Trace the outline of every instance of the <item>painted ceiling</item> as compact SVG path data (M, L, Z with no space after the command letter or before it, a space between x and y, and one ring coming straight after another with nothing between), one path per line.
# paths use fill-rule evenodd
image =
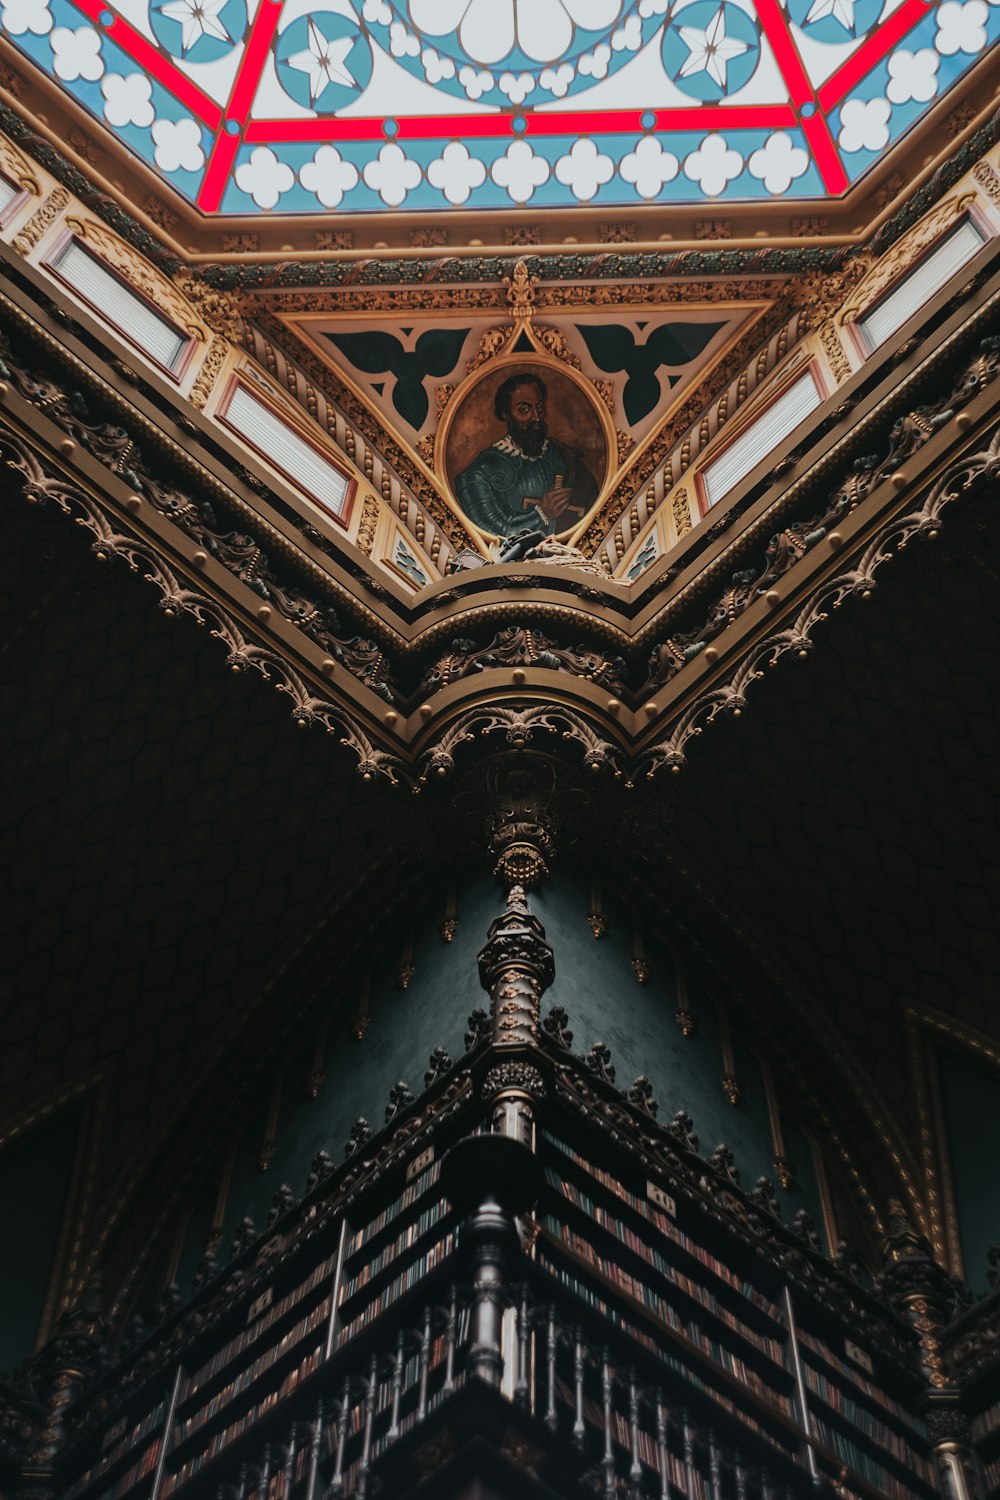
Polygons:
M985 54L1000 33L1000 4L974 0L587 0L175 0L3 0L0 29L16 46L205 214L429 212L442 209L640 208L643 204L840 196Z

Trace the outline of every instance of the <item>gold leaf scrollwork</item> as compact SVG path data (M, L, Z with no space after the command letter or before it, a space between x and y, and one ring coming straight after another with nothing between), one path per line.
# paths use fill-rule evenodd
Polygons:
M685 535L692 527L688 490L682 486L673 495L671 503L671 510L678 538Z
M509 325L489 329L482 335L476 352L467 362L467 372L471 373L503 352L513 335L514 329Z
M986 195L995 206L1000 207L1000 175L988 161L984 159L978 162L972 169L972 175Z
M592 383L597 394L612 416L614 416L615 391L613 381L606 379L595 379Z
M39 184L32 172L31 165L26 157L5 137L0 134L0 171L7 180L35 196L39 195L41 191Z
M840 339L836 324L827 321L819 330L819 337L827 356L830 369L838 385L848 378L850 371L850 364Z
M581 368L581 360L573 353L561 329L548 325L541 326L535 325L531 332L533 342L551 355L578 370ZM611 381L603 383L611 386Z
M13 240L13 248L21 255L27 256L47 230L69 203L69 194L65 188L58 187L48 194L34 214L27 220Z
M203 409L207 403L216 379L227 355L229 346L223 338L214 336L191 390L190 397L192 404L199 409Z
M357 538L357 544L360 550L367 555L371 554L374 543L380 508L379 500L370 493L365 496Z
M243 318L238 299L231 294L209 286L194 275L185 272L177 276L174 283L177 289L197 311L200 316L215 333L237 345L243 341Z
M443 383L436 386L434 393L436 418L440 420L450 401L455 391L455 385L451 383Z

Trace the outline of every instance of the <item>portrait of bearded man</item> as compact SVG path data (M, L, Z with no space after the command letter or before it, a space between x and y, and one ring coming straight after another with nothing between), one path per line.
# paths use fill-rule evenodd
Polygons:
M542 530L548 533L566 529L582 517L598 497L599 486L580 449L550 435L547 420L548 389L545 381L535 373L513 374L498 387L494 401L494 414L506 427L506 433L484 449L455 477L454 493L471 521L485 530L505 538L525 532Z

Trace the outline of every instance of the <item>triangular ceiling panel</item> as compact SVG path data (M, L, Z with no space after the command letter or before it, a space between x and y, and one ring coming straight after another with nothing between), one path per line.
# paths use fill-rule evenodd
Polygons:
M532 343L521 349L512 322L498 324L496 315L467 317L432 313L401 328L397 315L340 318L329 314L284 317L291 331L305 340L332 370L369 405L396 438L414 449L434 434L441 413L455 388L492 353L532 353ZM572 365L596 388L610 411L616 428L628 433L637 447L733 340L758 310L752 305L709 304L667 308L653 312L616 307L607 311L542 315L532 331L552 355Z

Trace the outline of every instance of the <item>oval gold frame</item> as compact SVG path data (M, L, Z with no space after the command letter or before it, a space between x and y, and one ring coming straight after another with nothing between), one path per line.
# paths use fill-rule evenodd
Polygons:
M555 540L565 541L584 530L600 510L612 488L618 469L618 446L617 433L610 413L585 376L564 361L533 348L531 352L507 353L496 356L468 374L456 388L449 401L435 435L434 471L444 499L464 527L485 547L501 538L480 527L467 516L453 493L445 462L447 443L454 420L465 399L482 380L500 370L530 363L566 378L575 383L597 413L607 444L607 471L594 502L588 511L570 527L552 534Z

